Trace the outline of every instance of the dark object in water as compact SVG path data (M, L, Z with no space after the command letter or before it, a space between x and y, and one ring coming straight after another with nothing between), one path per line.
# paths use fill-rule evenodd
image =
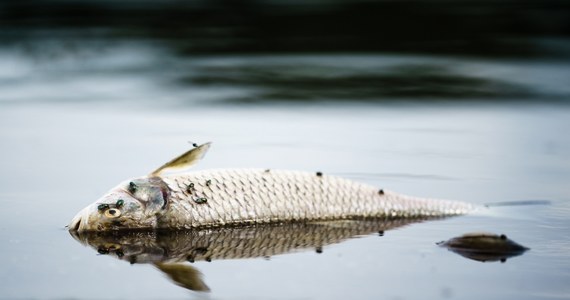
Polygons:
M529 249L509 239L503 234L499 235L491 233L469 233L462 236L453 238L447 241L442 241L436 244L458 254L466 258L482 262L492 262L499 261L503 263L509 258L521 255Z

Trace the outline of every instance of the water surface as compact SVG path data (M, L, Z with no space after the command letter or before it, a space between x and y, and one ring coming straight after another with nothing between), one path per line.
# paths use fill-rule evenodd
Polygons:
M570 108L567 104L570 86L567 62L470 59L454 57L379 55L273 55L181 57L151 43L125 44L78 48L76 55L23 54L20 48L3 47L0 53L0 134L1 146L0 235L1 241L0 298L9 299L372 299L562 299L570 297L570 207L567 184L570 179ZM325 247L264 258L200 261L193 264L212 291L208 294L191 292L172 283L151 265L133 264L97 252L76 242L64 228L74 214L122 180L145 174L191 146L188 142L215 142L209 154L196 168L256 167L322 171L413 195L461 200L477 204L517 200L550 200L550 205L497 207L479 214L406 226L379 234L365 235ZM501 233L532 250L505 263L484 263L468 260L434 244L474 230Z

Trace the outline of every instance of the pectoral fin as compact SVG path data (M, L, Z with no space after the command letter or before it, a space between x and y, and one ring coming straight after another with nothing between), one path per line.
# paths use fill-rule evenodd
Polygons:
M203 282L202 278L202 274L195 268L189 265L180 263L155 263L154 266L164 273L174 282L178 285L187 289L194 291L202 292L206 292L210 291L209 287Z
M171 169L183 169L188 168L204 157L206 153L210 148L211 142L208 142L190 150L175 158L168 162L151 173L150 174L151 176L155 176L159 175L165 171Z

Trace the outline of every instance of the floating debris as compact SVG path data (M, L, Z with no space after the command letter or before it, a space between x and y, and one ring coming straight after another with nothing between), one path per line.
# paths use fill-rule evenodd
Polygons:
M507 238L507 236L503 234L499 235L491 233L469 233L462 236L453 238L447 241L443 241L436 244L445 248L466 258L482 262L493 262L497 261L504 262L509 258L521 255L529 249Z

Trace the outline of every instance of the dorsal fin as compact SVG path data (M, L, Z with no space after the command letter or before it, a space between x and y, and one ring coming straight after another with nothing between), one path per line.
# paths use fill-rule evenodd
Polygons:
M163 165L154 171L150 173L150 176L157 176L169 169L179 169L188 168L193 165L199 160L203 158L210 147L211 143L212 142L208 142L201 145L186 152Z

